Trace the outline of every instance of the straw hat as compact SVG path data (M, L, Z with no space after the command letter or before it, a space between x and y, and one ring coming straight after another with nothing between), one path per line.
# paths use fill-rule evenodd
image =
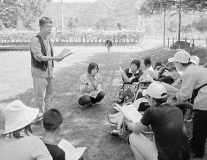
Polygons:
M4 134L6 134L20 129L30 124L37 116L39 112L39 109L32 108L25 105L19 100L15 100L7 105L2 111L5 117L5 129L3 133Z
M142 93L143 95L144 96L149 95L151 97L158 99L162 99L167 97L167 91L165 87L161 84L156 82L152 83L151 83L145 91L144 89Z

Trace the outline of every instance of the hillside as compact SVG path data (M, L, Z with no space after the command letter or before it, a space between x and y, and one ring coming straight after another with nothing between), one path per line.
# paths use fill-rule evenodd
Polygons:
M137 20L136 20L138 16L136 14L134 7L136 0L99 0L95 2L77 3L64 3L63 8L64 21L64 25L66 28L69 18L76 18L77 16L78 22L77 27L80 28L89 28L95 25L98 20L101 20L106 19L107 23L107 29L117 29L117 22L120 22L122 24L123 28L136 28ZM43 16L47 16L52 18L56 23L56 27L60 27L61 25L61 4L59 3L52 3L51 5L46 8L44 13Z

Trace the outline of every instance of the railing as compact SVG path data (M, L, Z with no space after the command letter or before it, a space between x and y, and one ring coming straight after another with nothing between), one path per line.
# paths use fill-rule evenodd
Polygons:
M196 47L207 47L207 38L203 39L186 38L183 38L182 40L181 38L180 47L182 49L183 49L187 50L189 47L193 49ZM178 43L177 38L176 40L173 36L172 38L168 37L167 40L167 46L172 49L176 49L177 46L178 48Z

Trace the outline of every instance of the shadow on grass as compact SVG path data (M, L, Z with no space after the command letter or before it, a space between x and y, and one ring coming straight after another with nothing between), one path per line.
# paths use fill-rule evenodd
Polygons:
M119 71L119 65L123 68L128 67L133 59L141 59L147 56L151 56L154 62L163 60L171 56L172 52L167 52L165 48L158 48L141 52L113 52L109 55L108 53L97 53L89 59L83 62L75 64L66 68L61 69L55 74L54 85L54 90L52 98L51 106L60 110L64 117L64 129L60 136L65 138L77 147L86 146L87 150L84 154L84 159L89 160L125 160L123 159L134 160L132 151L127 143L123 139L112 137L109 133L113 128L107 123L107 116L113 112L112 105L114 99L116 99L120 86L113 86L113 81L115 78L119 78L118 69ZM95 62L99 64L100 72L102 76L102 87L106 95L104 99L100 105L93 107L84 109L80 108L77 102L78 98L76 94L78 87L78 80L80 76L87 71L87 67L90 62ZM24 93L0 102L6 104L16 99L20 99L24 104L35 107L31 101L34 97L33 90L29 89ZM42 125L32 127L35 135L41 135L43 129ZM0 129L3 130L3 117L0 120Z

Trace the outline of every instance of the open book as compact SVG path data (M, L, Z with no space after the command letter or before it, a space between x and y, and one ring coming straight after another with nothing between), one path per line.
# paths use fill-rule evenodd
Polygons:
M116 103L117 108L124 116L125 117L129 120L133 122L134 123L136 123L140 121L142 117L142 115L137 111L133 105L129 105L123 106L122 107L118 104Z
M66 49L61 50L63 51L58 55L58 57L63 58L64 58L72 54L73 54L70 50L65 48Z
M67 140L63 139L59 142L58 146L65 151L65 159L68 160L78 160L82 155L86 148L87 147L81 147L75 148L71 143L70 144Z

